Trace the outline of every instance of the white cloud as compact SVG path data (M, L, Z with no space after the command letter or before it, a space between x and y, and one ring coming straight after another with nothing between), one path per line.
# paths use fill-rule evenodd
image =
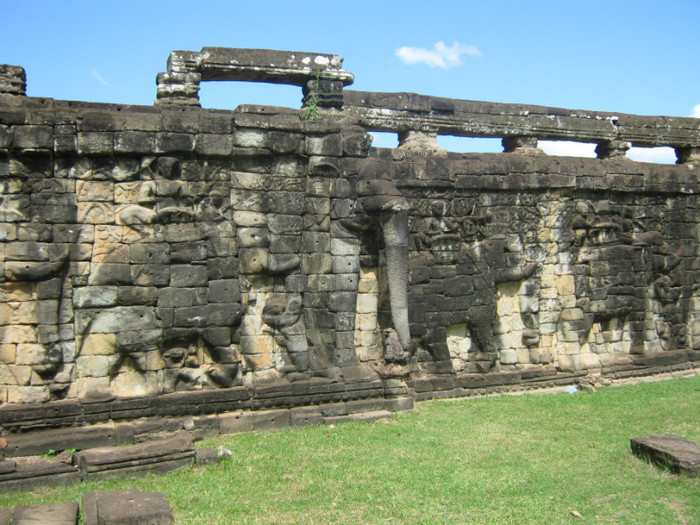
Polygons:
M596 144L565 141L538 141L538 147L540 148L546 153L550 155L594 158L597 156L595 152Z
M91 77L97 81L99 83L104 86L109 86L109 82L103 78L95 68L93 68L91 73Z
M471 45L467 45L457 42L453 42L451 46L446 46L444 42L438 42L433 46L433 50L405 46L397 49L395 54L405 63L409 65L424 63L430 67L439 67L444 69L461 65L461 55L476 57L482 56L482 52L475 46Z
M693 108L691 116L696 118L700 118L700 103Z

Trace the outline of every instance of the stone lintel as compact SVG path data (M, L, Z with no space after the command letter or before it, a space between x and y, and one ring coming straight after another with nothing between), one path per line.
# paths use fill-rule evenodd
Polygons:
M354 80L353 75L342 69L343 57L331 54L255 49L245 49L210 47L204 47L200 53L199 70L202 75L202 80L209 81L214 80L247 81L288 84L304 87L309 80L313 80L318 72L321 79L341 81L343 85L350 85Z
M540 140L571 141L592 143L619 142L641 147L659 147L666 146L691 151L700 146L700 128L698 118L682 117L648 116L579 110L523 104L513 104L453 99L401 92L388 93L342 90L344 114L355 116L359 125L368 131L387 132L400 132L428 126L439 134L469 137L536 137Z

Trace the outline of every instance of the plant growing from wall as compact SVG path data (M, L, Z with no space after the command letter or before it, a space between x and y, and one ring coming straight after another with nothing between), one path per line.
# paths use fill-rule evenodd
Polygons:
M318 105L320 89L320 79L321 69L316 69L315 74L314 87L309 96L305 102L305 107L300 110L300 119L314 121L319 118L319 107Z

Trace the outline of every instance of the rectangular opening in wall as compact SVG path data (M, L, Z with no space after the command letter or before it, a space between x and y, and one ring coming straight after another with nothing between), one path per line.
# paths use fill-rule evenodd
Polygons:
M453 152L460 153L495 153L503 151L502 142L500 138L484 138L462 137L443 135L438 135L437 140L438 146L443 149Z
M372 147L381 148L396 148L398 145L398 134L393 132L379 132L373 131L369 133L373 138Z
M677 159L676 156L675 149L670 147L656 147L652 148L636 147L632 147L627 152L627 157L638 162L666 164L675 164Z
M596 158L597 156L595 152L596 144L590 143L585 143L569 141L538 141L538 147L543 150L546 154L556 156L582 157L589 158Z
M210 82L201 82L199 94L200 103L203 108L232 110L239 106L248 104L287 107L297 109L302 107L302 89L298 86L257 82L223 81L212 81Z

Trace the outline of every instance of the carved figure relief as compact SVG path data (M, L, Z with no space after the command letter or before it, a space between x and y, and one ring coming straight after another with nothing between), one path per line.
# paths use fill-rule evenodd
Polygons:
M413 243L419 253L411 257L411 307L417 309L414 316L424 327L417 330L422 333L421 342L436 362L437 370L449 370L456 365L460 370L487 371L498 361L500 348L495 332L498 323L497 296L499 283L529 279L537 269L536 262L525 263L521 254L512 251L505 235L493 235L483 238L483 227L489 220L488 214L476 212L476 205L472 206L463 217L449 216L450 205L444 201L433 201L430 205L431 216L424 219L414 228ZM535 332L528 336L533 340L537 340L536 308L525 306L522 314L527 327Z
M562 312L561 329L565 339L574 335L580 344L588 344L594 353L606 353L612 347L618 352L642 353L647 350L677 348L687 344L687 333L683 310L680 306L684 277L680 266L685 250L683 242L668 243L665 239L657 220L636 220L630 211L613 205L607 200L596 203L581 203L584 212L575 216L572 223L577 247L575 265L577 306Z

